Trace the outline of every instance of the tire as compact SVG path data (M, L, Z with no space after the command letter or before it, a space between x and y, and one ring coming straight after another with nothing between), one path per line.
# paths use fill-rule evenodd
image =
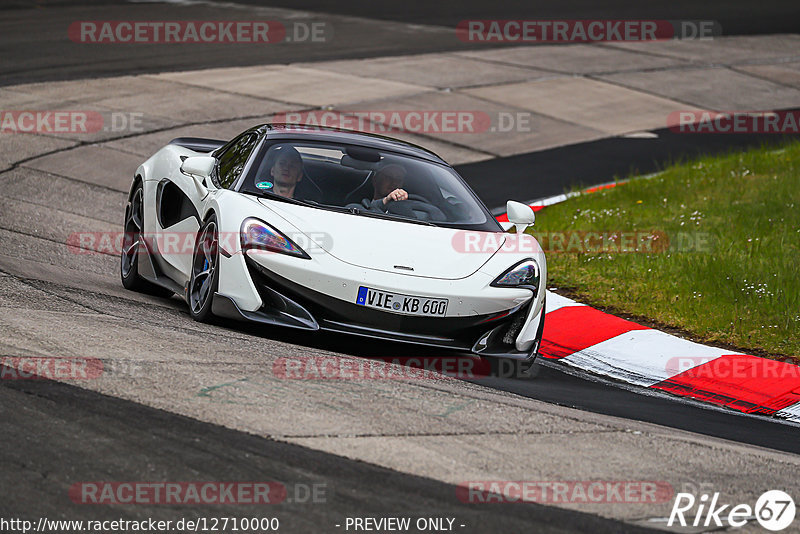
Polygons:
M141 277L138 272L138 267L140 259L140 245L142 238L144 218L143 184L138 181L131 195L131 199L126 208L124 224L123 228L124 232L120 262L120 274L122 285L129 290L162 297L169 297L174 293L170 290L154 284Z
M199 231L193 254L191 276L187 294L191 317L195 320L208 323L213 322L215 318L212 312L213 297L218 288L219 272L219 262L218 229L216 216L212 214Z

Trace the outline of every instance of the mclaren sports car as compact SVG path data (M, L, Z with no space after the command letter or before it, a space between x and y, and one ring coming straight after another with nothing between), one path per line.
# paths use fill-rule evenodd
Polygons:
M121 281L127 289L162 295L176 294L184 299L194 320L208 322L220 317L301 330L335 332L383 340L426 345L512 361L523 369L532 365L539 349L545 318L546 259L538 243L525 229L534 223L533 209L522 203L508 201L508 223L499 223L453 168L435 154L423 148L387 137L335 129L267 124L252 128L228 141L194 138L175 138L138 167L133 178L125 214L121 267Z

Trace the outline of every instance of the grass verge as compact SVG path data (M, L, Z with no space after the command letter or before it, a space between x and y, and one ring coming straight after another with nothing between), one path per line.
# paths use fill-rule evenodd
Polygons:
M623 186L582 195L540 211L534 228L527 230L538 237L547 254L549 286L568 289L581 301L621 313L648 318L657 324L684 331L702 341L722 343L775 356L800 357L800 143L796 142L778 148L764 148L718 157L708 157L670 167L655 177L634 179Z

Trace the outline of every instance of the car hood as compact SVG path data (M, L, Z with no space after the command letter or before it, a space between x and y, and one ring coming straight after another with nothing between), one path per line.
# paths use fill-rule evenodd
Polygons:
M471 275L487 262L502 246L506 238L505 234L486 232L470 232L462 230L402 222L332 211L266 199L258 199L261 203L283 218L329 254L342 261L355 266L413 276L444 279L460 279ZM468 252L462 244L480 242L481 247L471 247Z

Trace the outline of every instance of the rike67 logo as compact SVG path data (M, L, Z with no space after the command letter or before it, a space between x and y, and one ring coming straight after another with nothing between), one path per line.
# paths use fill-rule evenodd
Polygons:
M764 528L771 531L781 531L790 526L794 520L796 512L794 500L786 492L779 490L769 490L762 494L756 501L754 506L745 503L736 505L720 503L720 492L700 494L699 499L691 493L677 493L672 510L668 519L667 526L696 527L742 527L754 519Z

